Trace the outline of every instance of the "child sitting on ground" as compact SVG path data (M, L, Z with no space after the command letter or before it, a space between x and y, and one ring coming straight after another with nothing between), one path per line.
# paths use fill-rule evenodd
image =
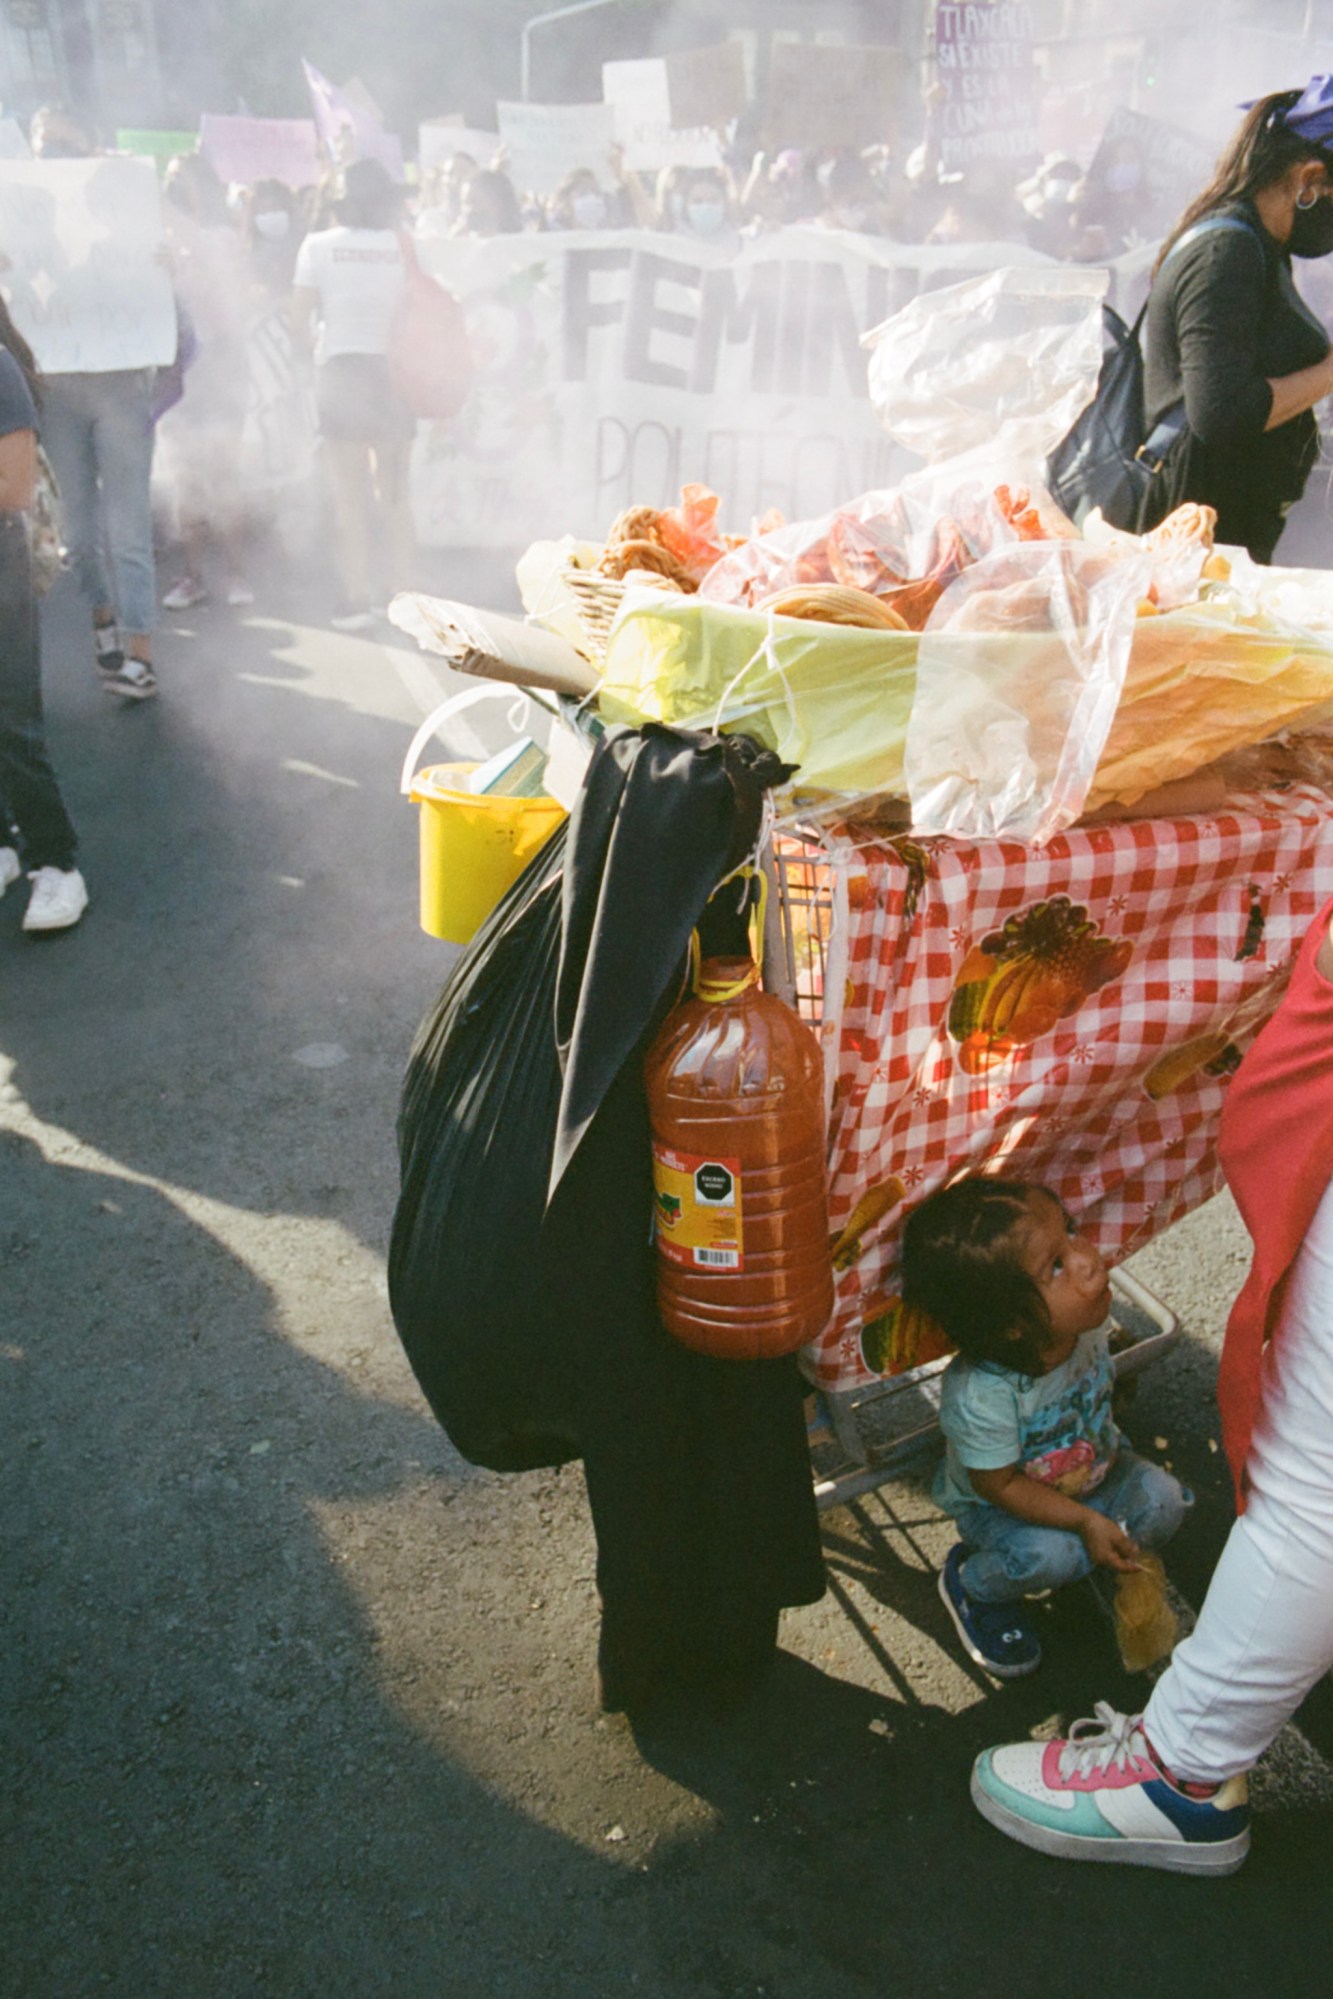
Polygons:
M928 1197L908 1218L903 1239L903 1299L933 1316L959 1350L944 1377L939 1416L948 1451L935 1481L935 1499L956 1521L961 1539L950 1551L939 1579L940 1594L972 1661L1001 1678L1020 1677L1040 1664L1041 1646L1021 1607L1022 1598L1086 1577L1096 1568L1134 1570L1142 1547L1159 1547L1173 1536L1191 1500L1171 1474L1125 1449L1112 1415L1113 1372L1106 1328L1112 1297L1105 1263L1050 1191L1023 1183L978 1177L961 1180Z

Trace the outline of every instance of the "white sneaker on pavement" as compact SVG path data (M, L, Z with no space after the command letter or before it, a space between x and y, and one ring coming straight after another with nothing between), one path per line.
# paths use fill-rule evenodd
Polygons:
M226 599L228 605L233 608L248 607L255 603L255 592L243 579L234 579L228 587Z
M209 600L210 593L206 585L199 579L190 575L184 575L163 595L162 606L169 611L184 611L205 603Z
M155 696L158 691L158 683L152 667L145 661L132 656L124 658L114 671L99 669L101 682L107 692L121 699L142 700Z
M88 904L88 894L84 879L78 869L63 870L45 865L31 872L32 889L28 907L22 922L23 930L30 933L48 933L70 928L80 920Z
M21 865L17 851L12 846L0 846L0 897L7 888L20 878L22 871Z

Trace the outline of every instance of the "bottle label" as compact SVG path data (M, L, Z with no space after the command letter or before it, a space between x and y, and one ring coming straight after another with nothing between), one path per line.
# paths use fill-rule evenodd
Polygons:
M715 1155L689 1155L654 1143L653 1152L656 1235L660 1253L672 1263L698 1269L739 1272L744 1268L741 1220L741 1173L739 1160Z

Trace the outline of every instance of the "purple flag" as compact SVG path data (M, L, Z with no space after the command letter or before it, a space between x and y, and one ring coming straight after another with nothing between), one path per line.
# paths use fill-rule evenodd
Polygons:
M341 167L363 157L380 159L397 183L405 178L401 142L304 58L303 68L312 103L312 113L319 139L332 161Z

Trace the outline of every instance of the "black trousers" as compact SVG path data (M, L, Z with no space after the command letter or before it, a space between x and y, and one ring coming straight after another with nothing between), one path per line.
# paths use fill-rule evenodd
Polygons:
M10 844L16 834L24 866L31 871L46 866L67 870L74 867L78 841L60 792L47 749L41 697L40 629L26 529L20 516L0 514L0 844Z

